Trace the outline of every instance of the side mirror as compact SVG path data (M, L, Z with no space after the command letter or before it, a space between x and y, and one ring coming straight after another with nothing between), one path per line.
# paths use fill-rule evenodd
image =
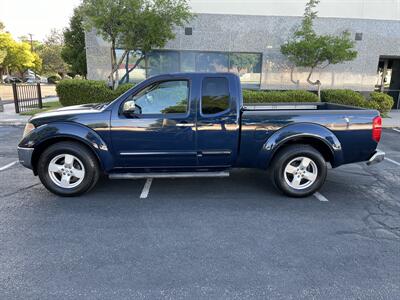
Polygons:
M139 108L138 107L135 102L135 100L127 100L123 105L123 114L126 115L133 116L131 115L136 115L141 113Z

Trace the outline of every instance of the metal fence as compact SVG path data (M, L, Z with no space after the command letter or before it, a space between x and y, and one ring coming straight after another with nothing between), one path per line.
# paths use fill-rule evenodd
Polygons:
M13 90L14 101L15 107L15 112L18 113L35 109L42 109L42 101L41 88L40 83L34 84L18 84L14 83L12 86Z

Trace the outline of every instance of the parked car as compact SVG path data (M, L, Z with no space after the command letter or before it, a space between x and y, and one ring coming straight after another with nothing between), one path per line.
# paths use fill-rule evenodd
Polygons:
M368 110L326 103L243 104L240 80L236 75L228 73L181 73L156 76L145 80L110 103L104 104L92 104L67 107L36 115L30 119L18 148L19 159L24 166L33 170L47 189L56 194L64 196L79 195L93 188L101 174L107 174L111 179L156 177L214 177L228 176L231 168L254 168L268 170L274 185L286 195L297 197L307 196L319 190L325 181L328 163L334 168L344 164L366 161L370 164L384 160L384 153L376 149L381 136L381 118L376 110Z
M25 79L25 83L33 84L36 83L48 83L48 82L47 78L39 76L40 75L36 75L36 77L32 76Z
M10 76L6 76L3 81L6 83L21 83L23 82L22 79L18 78L19 77Z

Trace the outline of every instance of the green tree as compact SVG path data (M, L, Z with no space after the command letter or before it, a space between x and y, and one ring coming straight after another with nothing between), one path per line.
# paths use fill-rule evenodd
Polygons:
M4 73L8 74L13 71L15 72L19 72L22 77L24 73L28 69L40 69L41 64L41 60L37 54L31 52L31 47L29 43L23 42L18 42L13 39L10 33L0 32L0 50L2 58L0 62L0 76Z
M3 40L1 35L0 38L0 83L4 82L3 81L3 74L4 70L3 63L7 54L7 52L4 44L2 43L5 43L4 38ZM3 33L5 28L4 24L0 21L0 34L2 34Z
M140 56L134 65L128 72L129 73L137 67L151 49L164 47L167 42L175 37L174 30L175 26L183 26L192 17L186 0L83 0L82 11L85 17L87 30L94 29L106 40L111 43L111 54L112 66L109 78L112 80L114 88L118 85L119 78L118 71L119 67L130 50L140 54ZM117 62L116 50L117 46L125 50Z
M53 29L50 34L46 38L43 44L39 45L36 50L43 62L42 65L42 72L47 75L52 74L57 74L64 75L69 71L69 67L64 61L61 56L61 52L64 44L63 38L63 34L57 30Z
M85 46L85 36L83 24L83 18L79 7L74 9L74 13L70 20L69 27L65 29L63 33L64 39L64 45L62 49L61 55L64 61L69 64L72 72L86 77L87 71L86 55Z
M317 17L316 7L321 0L310 0L306 5L305 11L301 25L294 33L290 40L281 46L281 53L285 55L291 63L298 67L310 68L309 74L307 78L308 83L318 87L318 93L320 97L321 84L320 80L312 81L311 78L315 69L319 67L324 68L332 64L337 64L353 60L357 57L357 51L354 50L355 43L351 39L350 34L347 30L338 35L318 35L314 30L314 21Z

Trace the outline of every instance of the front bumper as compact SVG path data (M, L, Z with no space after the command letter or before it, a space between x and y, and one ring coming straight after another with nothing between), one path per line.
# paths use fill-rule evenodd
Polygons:
M27 168L32 169L32 156L34 149L32 148L28 148L18 147L18 153L19 161L23 166Z
M367 164L367 165L371 165L382 162L385 158L385 152L378 150L375 151L375 152L368 161Z

